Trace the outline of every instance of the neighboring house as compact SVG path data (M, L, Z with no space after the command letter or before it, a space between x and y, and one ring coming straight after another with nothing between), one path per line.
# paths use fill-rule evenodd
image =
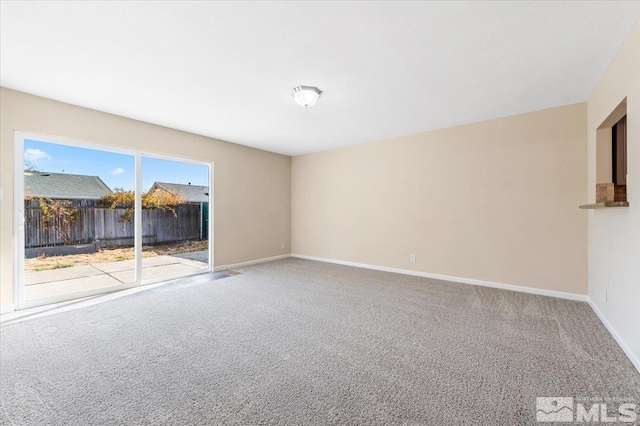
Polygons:
M81 199L86 200L97 200L113 191L97 176L93 176L59 173L39 172L26 170L24 175L25 189L25 195L32 197L40 197L56 199L77 200Z
M185 201L187 203L200 205L200 237L205 240L208 236L208 224L209 190L209 186L190 185L160 182L154 182L149 191L165 191L182 197Z
M202 186L187 184L189 185L159 182L155 182L150 189L150 191L165 191L181 197L188 203L208 203L209 199L209 190L208 186Z
M49 255L57 255L95 252L100 246L96 241L102 238L103 233L99 234L101 238L96 238L95 221L95 206L98 199L113 192L98 176L43 172L24 170L25 218L25 245L27 258L35 257L45 253ZM47 202L43 203L41 199L58 200L63 200L67 214L62 212ZM51 217L45 220L45 212L44 205L48 205L51 213L55 219L50 223ZM50 246L64 245L74 247L62 249ZM73 219L69 216L72 209L77 209L73 214ZM82 247L75 244L84 244Z

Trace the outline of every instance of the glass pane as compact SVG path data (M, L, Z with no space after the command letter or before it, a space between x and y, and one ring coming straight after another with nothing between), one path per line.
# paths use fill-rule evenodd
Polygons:
M209 260L208 238L209 188L209 167L182 162L142 157L142 183L143 187L142 204L142 229L143 239L142 280L149 280L188 275L208 268Z
M63 300L108 291L135 281L133 202L133 193L135 178L135 156L99 150L83 148L26 139L24 146L25 248L25 272L24 293L26 302L37 300Z

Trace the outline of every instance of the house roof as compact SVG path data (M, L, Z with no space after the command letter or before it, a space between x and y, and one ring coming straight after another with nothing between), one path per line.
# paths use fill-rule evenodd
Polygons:
M25 171L25 195L50 198L67 199L98 199L112 192L112 190L97 176L92 176L60 173L38 172Z
M208 186L190 185L159 182L155 182L151 188L157 187L165 190L182 197L186 202L208 202L209 200L208 194L209 190Z

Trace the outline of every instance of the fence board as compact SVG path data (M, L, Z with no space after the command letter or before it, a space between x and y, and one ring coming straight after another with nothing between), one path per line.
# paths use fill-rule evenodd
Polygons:
M103 246L110 247L134 246L134 231L133 217L130 221L122 222L121 218L126 210L122 208L111 209L106 207L98 206L94 200L73 200L71 206L78 209L78 217L76 221L68 226L70 237L77 243L88 243L99 239ZM142 209L143 244L169 243L178 241L198 239L200 235L201 204L180 204L174 208L178 216L174 216L173 212L160 209ZM31 248L65 244L53 225L59 223L55 217L49 227L45 222L38 200L27 200L25 204L25 248Z

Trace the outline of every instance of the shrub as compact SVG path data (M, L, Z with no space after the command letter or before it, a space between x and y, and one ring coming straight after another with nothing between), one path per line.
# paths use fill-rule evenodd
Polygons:
M177 194L162 190L155 190L142 193L142 209L149 209L154 208L169 211L177 218L176 206L185 202L184 198ZM103 197L98 200L98 205L102 205L112 209L118 208L122 208L126 209L124 214L121 216L120 221L125 222L130 221L133 216L135 205L135 191L126 191L121 188L116 188L112 193Z

